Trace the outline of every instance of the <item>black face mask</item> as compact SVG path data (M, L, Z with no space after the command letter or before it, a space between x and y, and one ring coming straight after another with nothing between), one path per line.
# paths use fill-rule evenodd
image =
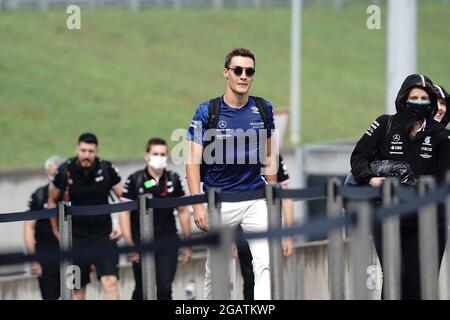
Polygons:
M417 118L417 120L422 120L426 118L430 115L431 109L432 109L430 101L426 102L406 101L405 103L406 111L409 113L414 114Z
M423 103L425 102L406 101L403 108L399 109L398 112L400 124L404 131L408 132L412 125L416 121L423 121L431 115L432 109L430 102Z

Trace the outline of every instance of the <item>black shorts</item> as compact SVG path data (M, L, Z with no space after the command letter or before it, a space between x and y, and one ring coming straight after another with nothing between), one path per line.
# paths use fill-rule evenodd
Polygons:
M80 257L74 257L73 264L79 266L81 274L80 282L82 287L86 286L90 281L90 275L93 265L95 268L98 281L103 276L115 276L119 279L119 269L118 271L119 258L117 252L117 241L107 239L105 240L98 240L91 242L83 241L83 244L78 243L74 238L73 249L79 251L82 253L91 250L99 250L102 252L107 252L106 255L99 256L94 254Z

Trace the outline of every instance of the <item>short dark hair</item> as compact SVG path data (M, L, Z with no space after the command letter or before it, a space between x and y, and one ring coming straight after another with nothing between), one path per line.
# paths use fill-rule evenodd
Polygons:
M167 147L167 145L166 141L160 138L151 138L147 143L146 148L146 152L149 152L151 148L151 146L156 145L163 145Z
M93 144L98 145L98 141L96 136L94 134L90 133L84 133L80 135L78 139L78 144L80 144L82 142L90 144Z
M227 68L230 66L231 59L236 56L248 57L252 59L254 63L255 68L256 67L256 63L254 54L248 49L244 48L234 48L234 49L230 51L227 55L225 59L224 67Z

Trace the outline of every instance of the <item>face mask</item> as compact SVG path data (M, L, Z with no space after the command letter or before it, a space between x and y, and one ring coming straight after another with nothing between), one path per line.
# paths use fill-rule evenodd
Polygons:
M167 165L167 157L165 156L150 156L150 158L148 162L149 166L156 171L161 171L165 169Z
M431 109L431 104L429 101L425 102L412 101L408 100L405 104L406 108L407 111L416 115L418 119L423 119L430 115Z

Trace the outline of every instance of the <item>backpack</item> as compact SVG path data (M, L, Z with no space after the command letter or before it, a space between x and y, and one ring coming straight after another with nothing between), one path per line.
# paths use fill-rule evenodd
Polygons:
M208 125L206 130L210 129L217 128L218 118L219 120L220 111L221 97L217 97L209 101L208 108ZM265 101L262 97L250 96L255 102L264 124L264 128L267 130L270 126L267 106ZM202 157L202 161L200 165L200 181L203 182L206 168L206 164L203 160L203 154ZM210 141L206 142L204 148L208 145L213 142L214 138Z
M344 181L344 185L357 186L358 184L358 182L356 180L356 179L352 173L351 169L347 174L345 179ZM387 129L383 138L382 142L383 144L386 139L387 135L390 130L391 126L393 121L394 115L390 115L388 116Z

